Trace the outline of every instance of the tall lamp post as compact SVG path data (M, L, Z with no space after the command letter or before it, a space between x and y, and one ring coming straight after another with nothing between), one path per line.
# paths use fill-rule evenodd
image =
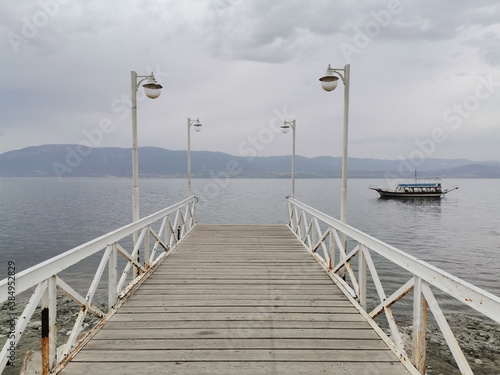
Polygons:
M293 143L292 150L292 173L291 171L292 179L292 188L291 197L294 198L295 196L294 191L295 193L295 135L296 125L296 121L295 119L291 121L288 121L286 119L281 127L281 129L283 133L287 133L288 132L290 128L292 128L293 140L292 145Z
M341 202L341 209L340 220L345 223L347 214L347 171L348 149L348 126L349 104L350 69L350 64L346 64L343 69L333 68L329 65L324 76L319 79L324 90L327 91L333 91L337 86L339 77L341 78L344 85L344 102L343 125L343 146L342 169L342 179Z
M139 221L139 199L138 176L138 159L137 136L137 91L142 82L147 81L146 83L142 85L145 93L148 98L155 99L159 97L161 93L162 86L156 82L153 72L148 76L138 76L135 71L131 71L131 84L132 124L132 137L133 141L132 150L132 167L133 181L132 194L133 216L133 222ZM138 232L133 232L133 245L136 246L139 234ZM134 272L135 277L139 275L139 268L135 267ZM138 262L140 257L138 251L137 256Z
M187 155L188 153L188 194L189 198L192 194L191 181L191 159L190 138L190 132L191 126L194 126L195 131L197 132L201 131L201 127L202 125L199 121L199 119L193 120L192 121L189 117L187 120L188 150Z
M131 90L132 96L131 100L132 104L132 137L133 141L132 152L132 163L133 185L132 190L133 212L133 222L138 221L139 219L139 200L138 177L138 159L137 136L137 91L142 82L147 81L146 83L142 85L145 93L148 98L155 99L159 97L161 93L162 86L156 82L153 72L148 76L139 76L135 71L131 71ZM134 243L136 242L134 238Z

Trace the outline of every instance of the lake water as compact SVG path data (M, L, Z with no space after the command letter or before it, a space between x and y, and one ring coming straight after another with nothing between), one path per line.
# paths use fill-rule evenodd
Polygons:
M405 201L380 199L377 193L368 189L369 185L387 186L386 180L364 179L350 179L348 189L348 223L353 226L402 250L495 294L500 295L499 269L500 263L500 180L479 179L469 180L443 180L444 187L459 186L459 190L451 192L443 200ZM6 278L8 260L16 261L18 272L126 224L132 220L131 193L131 179L94 178L34 179L0 179L0 278ZM291 192L290 179L193 179L193 192L201 198L198 214L198 223L285 223L286 197ZM178 202L187 196L187 184L185 179L144 179L140 179L140 209L142 217ZM296 198L311 206L337 218L339 218L341 179L296 179Z

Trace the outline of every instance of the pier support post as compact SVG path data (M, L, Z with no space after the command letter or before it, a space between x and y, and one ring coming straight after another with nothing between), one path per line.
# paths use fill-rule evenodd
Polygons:
M57 337L56 326L57 291L56 284L56 276L53 276L48 279L47 289L46 289L41 301L41 322L42 344L41 348L42 360L42 375L48 375L50 371L56 364Z
M118 281L117 258L117 244L115 243L111 245L112 247L108 260L108 308L110 309L116 304L117 300L117 287Z
M425 374L426 366L426 350L427 328L428 305L422 291L422 286L425 282L419 277L415 276L414 287L413 325L413 340L412 351L413 355L412 357L413 363L416 368L421 374Z
M360 245L358 256L359 260L358 275L358 286L359 284L358 299L360 304L365 311L367 306L367 299L367 264L365 255L365 251L368 251L364 245Z

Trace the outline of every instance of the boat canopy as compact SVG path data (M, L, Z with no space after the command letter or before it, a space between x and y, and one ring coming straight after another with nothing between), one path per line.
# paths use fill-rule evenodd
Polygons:
M404 187L421 188L426 188L437 187L441 185L440 183L410 183L408 184L398 184L398 187Z

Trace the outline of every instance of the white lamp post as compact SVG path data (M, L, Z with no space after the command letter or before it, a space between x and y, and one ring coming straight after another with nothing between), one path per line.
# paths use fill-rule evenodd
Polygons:
M191 183L191 160L190 139L190 132L191 126L194 126L196 132L197 132L201 131L201 127L202 125L199 121L199 119L193 120L192 121L189 117L187 120L188 143L188 194L189 198L192 194Z
M341 210L340 220L345 223L347 214L346 205L347 207L347 169L348 147L348 125L349 103L350 70L350 64L346 64L343 69L332 69L329 64L324 76L319 79L321 82L322 86L325 91L333 91L337 86L339 76L344 84L344 103L343 126L343 147L342 170Z
M148 76L138 76L135 71L131 71L131 79L132 127L132 136L133 140L132 153L132 166L133 182L132 193L133 215L133 222L139 221L139 199L138 176L138 159L137 136L137 91L140 85L143 81L148 80L148 82L143 85L146 96L152 99L157 99L160 95L162 86L156 82L153 72ZM137 243L138 237L138 232L133 232L133 242L134 248ZM135 277L139 275L139 269L135 266L134 273ZM137 254L137 259L139 262L139 251Z
M148 79L148 82L143 85L146 96L152 99L155 99L159 97L161 92L162 86L156 82L153 72L148 76L138 76L135 71L131 71L132 113L132 136L133 142L132 151L133 185L132 190L133 212L133 222L138 221L139 219L139 201L138 178L138 159L137 136L137 91L141 83ZM134 243L135 245L135 238Z
M291 171L292 179L292 188L291 197L294 198L295 186L295 135L296 125L296 121L295 119L291 121L285 121L281 127L281 129L283 133L287 133L290 128L292 128L293 140L292 145L293 143L292 150L292 173Z

